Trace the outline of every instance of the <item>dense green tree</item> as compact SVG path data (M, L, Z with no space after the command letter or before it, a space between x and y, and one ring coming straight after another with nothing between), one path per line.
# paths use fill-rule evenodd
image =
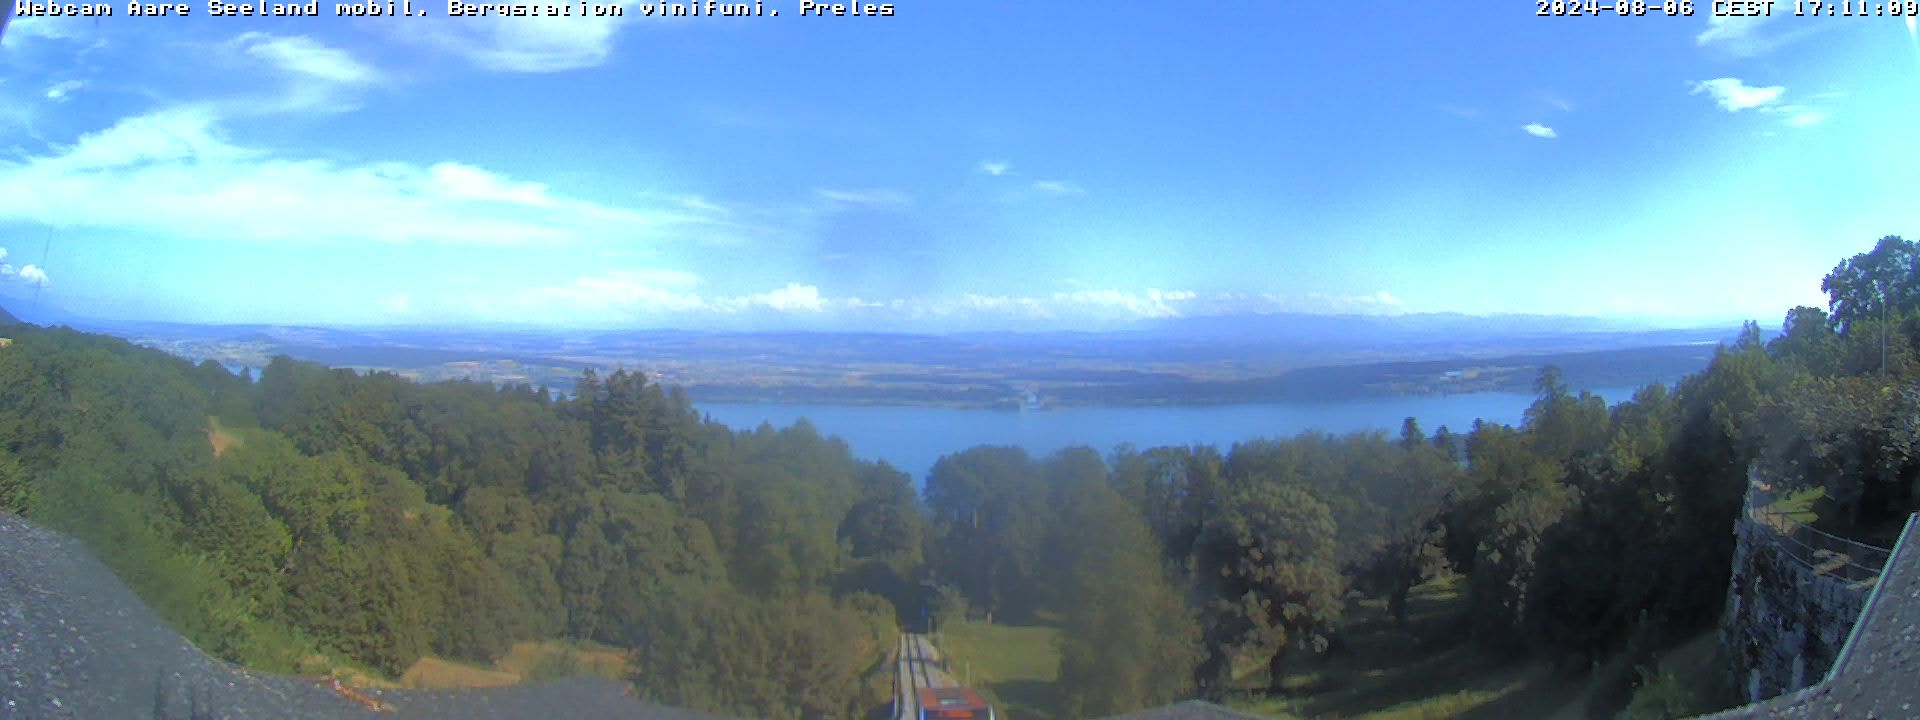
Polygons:
M1380 510L1380 522L1374 555L1366 561L1360 580L1370 591L1387 596L1389 611L1397 624L1405 625L1408 598L1413 587L1429 580L1444 567L1443 542L1445 529L1441 513L1447 492L1457 485L1461 468L1442 451L1422 438L1417 424L1410 417L1404 427L1399 452L1389 455L1390 467L1372 493Z
M1278 692L1285 677L1290 651L1297 646L1318 650L1342 607L1347 584L1338 564L1337 530L1332 511L1303 486L1282 480L1260 479L1237 487L1201 541L1207 569L1200 574L1219 583L1206 610L1208 657L1202 666L1202 686L1216 684L1234 651L1252 646L1269 648L1269 688Z
M1845 352L1845 347L1839 333L1835 332L1826 312L1818 308L1800 306L1789 311L1784 322L1781 334L1768 343L1767 350L1780 362L1816 376L1829 376L1839 371Z
M1041 469L1022 449L1014 447L979 447L939 459L929 475L925 489L939 556L930 558L941 575L952 580L968 596L969 604L990 618L1005 609L1021 616L1033 610L1040 599L1040 569L1046 543L1049 510L1048 491L1040 476Z
M1060 559L1063 615L1058 693L1064 717L1103 717L1167 703L1187 694L1199 650L1197 628L1188 605L1160 561L1159 545L1143 518L1098 476L1090 481L1070 481L1058 487L1075 500L1064 509L1059 528L1068 541Z
M1872 250L1843 261L1823 279L1821 288L1829 297L1830 321L1837 330L1845 334L1858 323L1892 313L1910 313L1920 308L1920 266L1920 249L1912 242L1890 235L1880 239Z
M31 492L30 479L25 469L7 448L0 447L0 512L20 514L27 512L30 504Z

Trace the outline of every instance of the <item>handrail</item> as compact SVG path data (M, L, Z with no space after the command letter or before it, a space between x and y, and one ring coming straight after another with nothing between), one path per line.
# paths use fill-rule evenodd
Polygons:
M1890 554L1888 549L1836 536L1798 522L1791 521L1786 515L1763 505L1748 505L1747 517L1771 529L1775 538L1788 550L1787 555L1809 569L1816 570L1829 563L1815 561L1818 554L1823 552L1844 558L1842 565L1831 570L1840 570L1843 578L1849 581L1864 581L1876 578L1883 570ZM1780 522L1767 522L1776 517Z
M1827 674L1825 680L1830 681L1838 677L1849 661L1867 619L1870 618L1882 596L1881 590L1885 585L1877 584L1869 594L1859 617L1855 622ZM1889 564L1899 567L1893 560L1912 552L1913 548L1909 540L1914 539L1914 529L1920 522L1920 513L1909 514L1909 516L1889 558Z
M1696 717L1692 720L1728 720L1753 717L1756 708L1771 708L1776 713L1781 709L1794 707L1808 698L1812 698L1838 680L1850 662L1851 656L1858 644L1864 628L1877 609L1882 597L1883 585L1877 584L1868 594L1865 602L1827 672L1819 681L1809 686L1768 699ZM1906 556L1914 551L1914 545L1920 544L1920 532L1916 532L1916 527L1920 527L1920 512L1910 514L1889 557L1888 565L1899 568L1898 562L1906 560Z

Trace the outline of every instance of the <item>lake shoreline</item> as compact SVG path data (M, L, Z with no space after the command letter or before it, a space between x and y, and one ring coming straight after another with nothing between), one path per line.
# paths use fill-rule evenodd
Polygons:
M1469 432L1476 419L1513 425L1523 422L1525 410L1536 400L1530 391L1362 398L1341 401L1183 405L1075 406L1026 411L917 405L770 403L721 403L693 400L694 410L739 432L750 432L764 424L786 429L804 418L820 435L840 437L857 458L883 461L922 479L938 458L980 445L1021 446L1034 455L1045 455L1070 446L1089 446L1104 454L1121 444L1142 448L1210 444L1224 451L1234 444L1260 438L1291 437L1310 430L1338 434L1369 432L1398 433L1404 419L1413 416L1427 435L1444 426L1455 432ZM1636 387L1589 388L1611 405L1630 399Z

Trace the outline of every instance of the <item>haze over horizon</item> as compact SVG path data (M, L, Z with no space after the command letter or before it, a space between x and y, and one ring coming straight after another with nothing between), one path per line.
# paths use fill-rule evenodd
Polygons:
M1522 5L1396 5L1391 13L1306 5L1061 7L1029 4L896 2L897 17L803 18L785 2L778 18L449 18L289 19L180 18L18 18L0 50L0 189L1 304L40 291L45 302L99 318L218 323L477 325L947 331L1117 328L1143 320L1268 312L1589 315L1668 327L1753 319L1770 328L1794 305L1825 306L1819 280L1835 257L1866 251L1881 235L1912 234L1920 165L1892 148L1920 109L1920 54L1912 25L1895 19L1538 18Z

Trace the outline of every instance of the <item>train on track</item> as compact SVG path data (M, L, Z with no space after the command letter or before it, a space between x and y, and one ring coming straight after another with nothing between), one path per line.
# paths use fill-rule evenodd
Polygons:
M919 709L918 720L995 720L995 713L989 704L978 694L971 689L958 687L922 688L918 691Z
M900 673L895 678L902 686L896 688L896 710L893 720L998 720L990 704L976 691L958 685L952 676L941 669L925 636L903 635L901 639Z

